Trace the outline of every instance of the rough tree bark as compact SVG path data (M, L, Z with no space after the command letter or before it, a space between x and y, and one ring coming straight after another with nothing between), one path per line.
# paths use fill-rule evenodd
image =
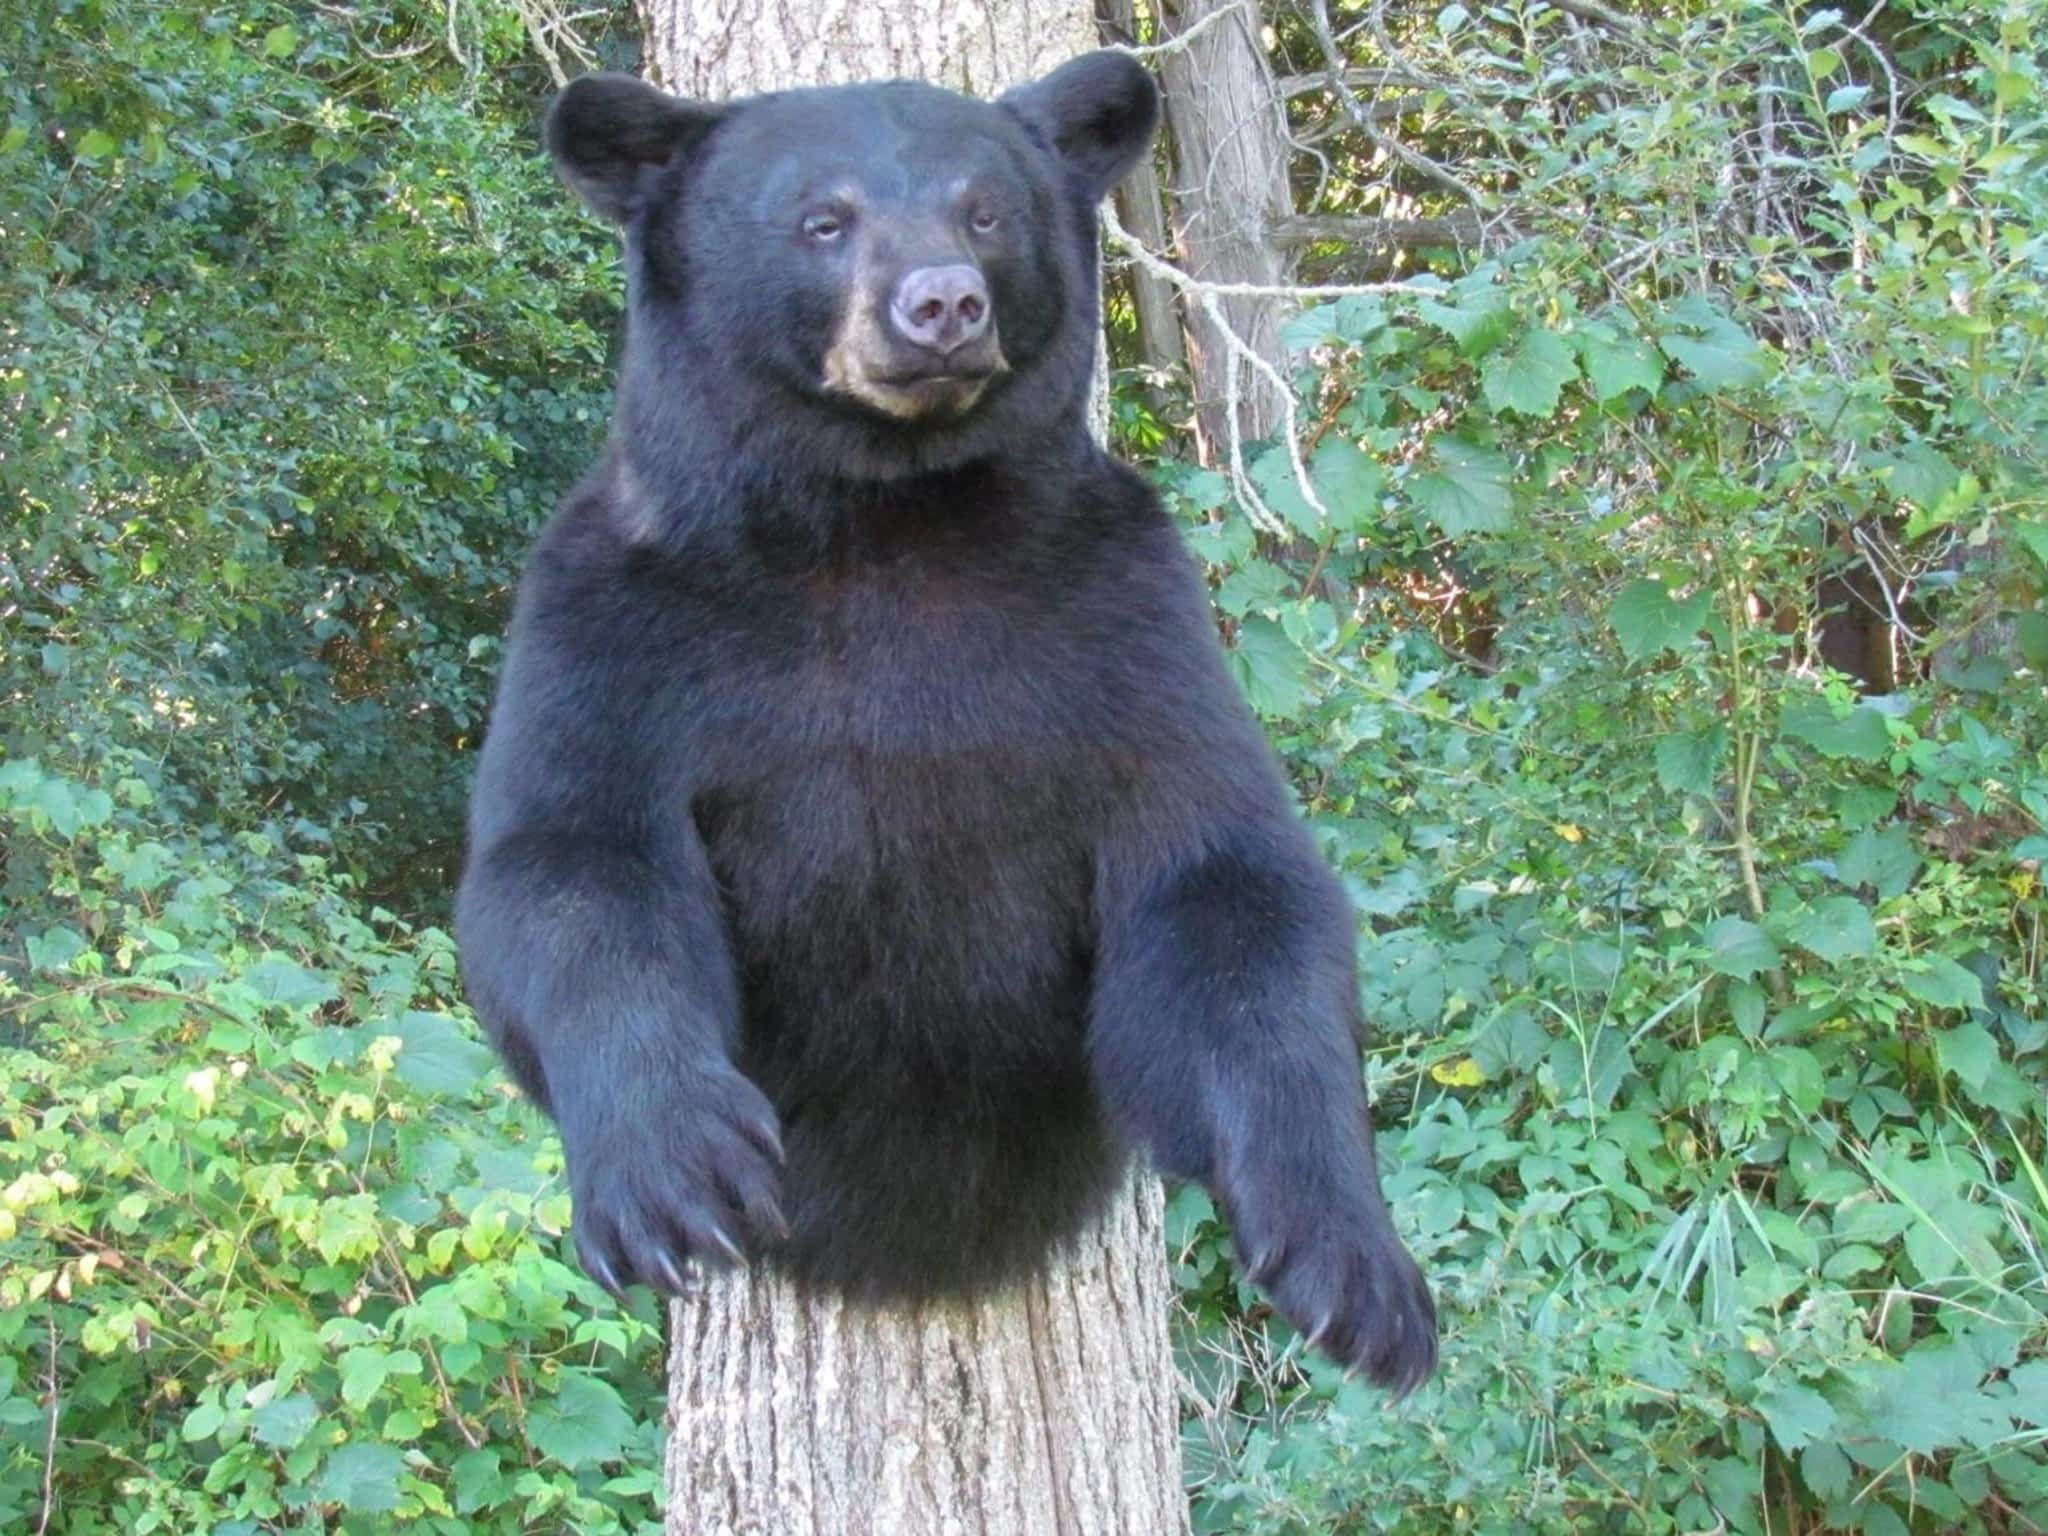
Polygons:
M1029 1285L973 1303L898 1310L853 1307L798 1290L764 1267L715 1278L672 1308L667 1530L674 1536L1180 1536L1188 1527L1180 1473L1177 1386L1166 1330L1170 1297L1157 1181L1137 1176L1101 1219ZM639 0L651 78L673 92L713 99L794 86L908 75L988 96L1094 46L1093 12L1078 0Z
M1138 324L1142 360L1154 368L1185 368L1188 362L1174 290L1165 280L1133 266L1129 275ZM1164 195L1155 165L1149 160L1139 165L1118 189L1115 198L1121 224L1151 251L1166 251L1169 245ZM1140 41L1141 33L1134 0L1103 0L1100 11L1106 41L1127 46Z
M1171 201L1182 269L1199 280L1279 286L1292 280L1291 256L1269 232L1293 213L1288 181L1286 123L1260 34L1261 19L1253 0L1179 0L1161 7L1164 37L1187 40L1159 57L1174 171ZM1282 419L1283 405L1269 383L1233 354L1207 315L1183 311L1196 393L1198 446L1205 464L1228 454L1233 373L1238 401L1237 428L1245 440L1269 435ZM1278 334L1287 309L1278 299L1231 297L1220 301L1226 321L1254 354L1277 365L1283 358Z

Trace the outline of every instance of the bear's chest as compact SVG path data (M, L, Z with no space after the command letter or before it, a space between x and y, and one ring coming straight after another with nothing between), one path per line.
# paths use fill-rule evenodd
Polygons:
M721 676L700 686L697 718L682 727L707 737L690 807L726 899L728 921L751 986L810 1009L858 1007L862 996L889 997L894 1013L1044 1006L1071 983L1086 946L1098 834L1123 784L1121 735L1083 624L1043 600L1025 604L993 584L912 571L894 581L812 582L772 627L758 626L728 647Z

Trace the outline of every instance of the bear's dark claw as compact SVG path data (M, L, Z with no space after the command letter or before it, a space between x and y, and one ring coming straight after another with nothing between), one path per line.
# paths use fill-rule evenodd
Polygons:
M1275 1180L1262 1189L1245 1188L1231 1204L1243 1252L1281 1257L1268 1273L1248 1264L1276 1310L1303 1331L1304 1347L1319 1352L1350 1375L1360 1373L1398 1396L1412 1391L1434 1371L1437 1355L1435 1310L1425 1282L1376 1199L1360 1198L1340 1204L1302 1200L1298 1191Z
M679 1296L693 1290L688 1263L719 1269L745 1263L748 1245L778 1241L787 1231L780 1209L780 1148L772 1111L758 1089L730 1066L712 1065L669 1082L639 1084L628 1114L605 1104L600 1115L581 1115L566 1105L560 1117L573 1189L578 1252L587 1271L615 1294L633 1280Z

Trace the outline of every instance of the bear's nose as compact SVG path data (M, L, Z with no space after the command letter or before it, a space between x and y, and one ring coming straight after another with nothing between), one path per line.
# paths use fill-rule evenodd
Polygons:
M913 269L900 280L891 302L891 316L896 329L908 342L948 354L986 334L992 310L986 282L978 269L964 264Z

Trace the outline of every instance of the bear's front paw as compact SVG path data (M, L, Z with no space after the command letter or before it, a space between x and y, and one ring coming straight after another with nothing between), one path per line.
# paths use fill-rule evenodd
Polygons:
M636 1281L668 1294L682 1294L688 1286L688 1266L692 1261L717 1269L744 1261L745 1251L780 1241L788 1236L779 1201L783 1157L774 1109L756 1087L740 1073L720 1063L671 1084L617 1084L609 1101L584 1112L560 1116L573 1196L575 1245L585 1271L616 1296Z
M1437 1363L1438 1333L1434 1304L1419 1268L1400 1243L1382 1206L1364 1200L1317 1208L1285 1198L1262 1209L1246 1209L1236 1218L1240 1257L1253 1280L1265 1289L1275 1308L1304 1333L1306 1344L1349 1370L1359 1370L1397 1395L1405 1395L1429 1377Z

